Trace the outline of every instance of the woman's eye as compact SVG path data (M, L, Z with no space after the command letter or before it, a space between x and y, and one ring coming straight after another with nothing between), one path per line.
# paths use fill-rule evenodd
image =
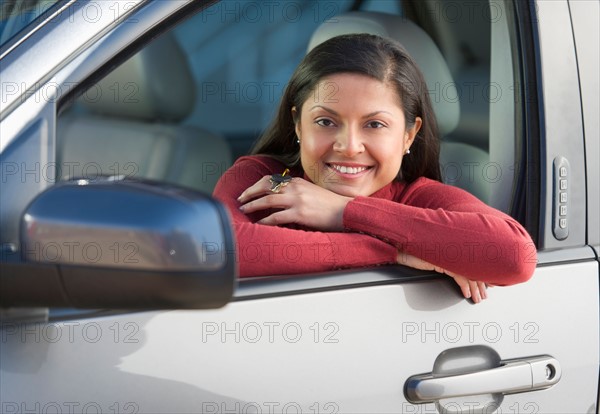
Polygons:
M327 119L320 119L316 121L317 124L324 127L329 127L334 126L334 124L331 120Z
M368 129L369 128L382 128L386 126L382 123L378 121L372 121L367 124Z

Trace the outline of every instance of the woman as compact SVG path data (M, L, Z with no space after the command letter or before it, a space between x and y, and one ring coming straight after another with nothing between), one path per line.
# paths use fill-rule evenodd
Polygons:
M486 205L465 191L441 183L437 126L422 74L402 46L390 40L366 34L336 36L314 48L299 65L286 88L275 120L255 146L252 156L242 157L221 178L213 194L230 209L237 239L241 277L277 274L291 274L398 263L421 269L435 270L453 277L466 297L476 302L486 298L486 285L508 285L529 280L536 262L524 259L534 246L527 232L512 218Z

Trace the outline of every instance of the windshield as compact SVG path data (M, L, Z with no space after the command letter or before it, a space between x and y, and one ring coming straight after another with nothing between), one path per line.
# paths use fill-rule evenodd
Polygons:
M0 0L0 49L12 39L25 34L29 31L24 29L34 21L43 19L52 12L51 8L61 0Z

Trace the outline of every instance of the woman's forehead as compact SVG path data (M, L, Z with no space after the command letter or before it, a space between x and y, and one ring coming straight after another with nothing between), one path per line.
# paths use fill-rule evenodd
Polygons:
M341 103L340 100L350 100L354 101L360 98L363 101L370 98L378 102L392 104L402 109L402 102L399 95L397 86L391 82L384 82L368 75L358 73L342 72L327 75L318 80L313 89L307 96L302 106L307 108L307 104L328 104L333 105Z

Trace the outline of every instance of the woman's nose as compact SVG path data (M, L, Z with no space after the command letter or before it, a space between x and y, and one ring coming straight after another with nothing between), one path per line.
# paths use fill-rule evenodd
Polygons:
M364 147L360 133L356 128L348 127L344 127L336 137L336 141L334 144L334 150L348 157L352 157L363 152L364 151Z

